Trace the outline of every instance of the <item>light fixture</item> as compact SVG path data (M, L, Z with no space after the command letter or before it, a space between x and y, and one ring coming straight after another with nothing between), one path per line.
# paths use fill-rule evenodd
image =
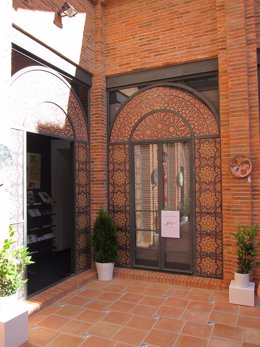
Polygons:
M61 8L61 9L58 13L59 16L64 17L66 16L71 18L72 17L73 17L78 13L72 5L71 5L67 2L65 2Z

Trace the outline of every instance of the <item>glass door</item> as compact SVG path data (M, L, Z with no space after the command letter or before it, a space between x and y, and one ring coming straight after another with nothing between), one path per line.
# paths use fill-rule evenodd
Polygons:
M134 265L138 266L178 272L192 272L192 220L191 197L190 142L173 142L175 143L143 144L134 146L134 192L135 196L134 207L134 240L135 250ZM178 216L178 231L177 235L173 232L166 235L161 231L161 211L177 211L172 213Z

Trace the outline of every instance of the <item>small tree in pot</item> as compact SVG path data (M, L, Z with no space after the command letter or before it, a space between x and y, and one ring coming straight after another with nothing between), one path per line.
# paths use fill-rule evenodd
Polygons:
M107 212L101 209L96 217L93 230L92 241L93 257L96 263L97 270L99 279L104 281L112 279L114 264L117 259L119 246L117 236L117 230L116 226L111 217Z
M235 281L238 283L240 277L245 277L245 282L240 285L243 287L247 287L249 282L249 273L254 265L255 258L257 255L256 246L260 246L260 242L256 242L256 240L258 229L258 225L246 226L248 225L237 225L237 231L232 233L232 234L236 241L236 250L237 268L235 272ZM244 274L246 276L240 276Z

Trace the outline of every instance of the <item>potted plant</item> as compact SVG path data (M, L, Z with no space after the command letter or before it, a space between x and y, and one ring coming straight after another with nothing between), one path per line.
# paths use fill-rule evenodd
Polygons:
M18 291L27 281L24 277L24 272L26 265L33 263L27 247L17 246L14 240L14 232L10 226L8 237L1 242L0 253L0 322L2 335L0 333L0 346L19 346L28 340L28 307L22 302L18 300Z
M112 280L114 265L117 259L119 246L117 236L117 230L116 226L111 217L107 212L101 209L98 214L95 220L94 225L92 239L93 254L93 258L95 261L99 280L106 281Z
M0 249L0 297L5 298L12 297L16 295L21 286L27 282L27 279L24 278L24 272L26 265L32 264L33 262L27 247L16 247L14 239L14 232L11 226L9 228L9 233L8 237L4 240ZM6 301L5 299L1 301Z
M255 257L257 256L256 247L260 245L260 242L256 242L256 239L258 231L258 225L246 226L248 225L238 225L236 232L233 232L232 234L236 241L236 250L237 268L235 272L235 282L238 287L244 288L248 287L249 283L249 275L250 271L254 265Z

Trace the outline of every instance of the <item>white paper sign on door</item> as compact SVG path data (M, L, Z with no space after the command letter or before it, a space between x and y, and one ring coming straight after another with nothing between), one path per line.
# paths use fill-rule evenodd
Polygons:
M162 237L175 238L180 238L180 212L178 211L174 211L164 210L162 211L161 212L161 235Z

